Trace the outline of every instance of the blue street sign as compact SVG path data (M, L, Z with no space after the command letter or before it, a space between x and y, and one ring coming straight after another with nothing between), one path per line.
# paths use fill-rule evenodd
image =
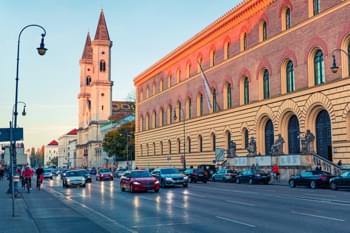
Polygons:
M0 142L9 141L10 141L10 128L0 128ZM23 128L15 128L17 129L12 129L13 131L13 140L18 141L23 140Z

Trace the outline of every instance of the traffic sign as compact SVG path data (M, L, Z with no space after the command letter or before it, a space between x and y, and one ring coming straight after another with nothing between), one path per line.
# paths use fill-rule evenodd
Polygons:
M0 128L0 142L9 141L10 141L10 138L11 128ZM12 128L13 136L12 134L12 139L16 141L18 141L23 140L23 128L15 128L17 129Z

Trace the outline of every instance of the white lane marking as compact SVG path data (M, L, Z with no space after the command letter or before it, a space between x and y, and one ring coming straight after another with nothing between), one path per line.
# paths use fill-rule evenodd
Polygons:
M187 225L191 223L185 222L183 223L174 223L162 224L146 225L140 225L132 226L132 228L142 228L157 227L171 226L180 225Z
M343 201L339 200L340 201L336 200L330 200L320 199L316 199L308 197L295 197L295 199L299 199L300 200L312 202L326 204L342 206L346 206L349 207L350 205L350 203L345 202L345 204Z
M227 221L241 225L247 226L253 228L254 228L257 226L243 222L236 220L224 217L219 216L215 216L216 218Z
M343 222L346 220L331 217L319 215L316 215L302 212L292 211L291 212L291 213L299 215L313 217L317 218L330 220L334 221L338 221Z
M234 204L236 204L240 205L253 207L257 205L254 204L245 202L230 200L227 200L226 202Z
M71 199L73 198L67 197L62 197L68 199L72 202L77 204L86 209L99 216L116 225L116 226L121 228L129 232L134 233L138 233L138 232L131 229L121 224L113 219L112 219L105 215L100 212L93 209L78 201ZM55 191L57 190L50 189L50 192L53 192L58 194L61 192Z

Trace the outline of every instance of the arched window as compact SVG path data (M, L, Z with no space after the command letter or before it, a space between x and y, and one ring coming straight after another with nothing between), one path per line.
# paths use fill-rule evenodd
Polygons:
M156 145L154 141L153 143L153 156L157 155L156 154Z
M267 69L265 69L263 73L263 95L264 99L266 99L270 98L270 94L269 81L269 73Z
M145 130L144 125L144 120L143 116L140 116L140 131L144 131Z
M285 28L286 30L290 29L291 25L291 13L290 8L287 8L285 12Z
M217 95L215 87L212 92L212 96L213 100L212 98L213 108L213 112L217 112L218 108L217 103Z
M260 38L260 42L265 41L267 38L267 25L266 21L262 21L260 24L259 30L260 34L259 32L260 36L258 37Z
M166 125L166 115L162 107L160 110L160 118L161 116L160 126L162 126Z
M324 59L322 51L320 49L316 51L314 59L314 77L315 85L319 85L325 83L325 74Z
M176 74L176 83L179 83L181 80L181 70L179 69L177 69Z
M146 130L149 130L151 125L150 122L150 118L148 112L146 115L146 123L145 121L146 127L145 126Z
M177 103L176 116L175 114L174 118L178 118L174 120L182 121L182 105L180 101L178 101Z
M232 84L228 83L226 85L226 101L227 105L226 103L227 109L233 108L232 107L232 98L231 89L231 85Z
M224 60L227 60L229 57L230 46L230 42L228 40L226 43L225 41L224 48Z
M163 143L164 142L160 141L160 153L162 156L164 152L163 149Z
M149 144L147 142L146 147L146 155L149 156Z
M244 104L249 104L249 82L248 77L245 77L244 82Z
M202 68L202 61L203 61L202 57L198 57L197 62L197 72L200 73Z
M203 111L204 113L203 109L204 111L203 104L203 94L200 94L199 99L199 116L203 116Z
M143 145L141 143L140 148L140 153L142 157L143 155Z
M211 135L212 143L212 151L214 151L215 153L216 147L216 136L213 132Z
M155 95L156 93L156 85L154 82L152 85L152 95Z
M247 33L242 33L240 39L240 51L245 51L247 48Z
M146 92L146 98L149 98L150 97L149 88L147 85Z
M249 132L247 128L244 128L243 131L243 144L245 149L249 148L248 147L249 139Z
M171 81L172 77L170 74L167 79L167 88L170 88L171 86Z
M186 110L187 115L187 119L191 119L192 117L192 102L190 97L188 97L186 103L187 103Z
M164 86L163 79L161 79L160 78L159 89L161 93L164 89Z
M181 152L181 142L179 138L177 140L177 153L180 154Z
M156 118L156 113L154 110L152 113L152 128L156 128L157 125L156 124L157 119Z
M106 68L106 64L104 60L101 60L100 63L100 72L105 72Z
M210 67L213 67L215 64L215 51L213 48L210 52Z
M289 60L286 66L286 75L287 93L294 92L295 90L295 86L294 69L293 62L290 60Z
M226 133L226 149L229 150L230 148L231 134L231 132L227 130Z
M91 78L92 77L88 76L86 78L86 84L88 87L91 83Z
M191 153L191 138L189 137L187 137L188 153Z
M91 109L91 100L87 100L87 105L89 112Z
M314 16L319 14L320 12L320 0L313 0L313 14Z
M203 140L201 135L198 136L199 151L199 152L203 152Z
M189 62L186 66L186 78L189 78L191 74L191 65Z
M168 149L169 155L172 154L171 144L171 140L168 140Z
M168 124L172 124L172 117L173 119L172 114L172 107L173 106L169 105L167 111L167 122Z

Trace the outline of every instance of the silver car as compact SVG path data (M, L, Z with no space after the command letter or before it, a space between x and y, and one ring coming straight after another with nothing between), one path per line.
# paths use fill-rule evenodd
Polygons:
M43 177L44 175L44 179L51 178L49 179L53 179L53 169L49 168L45 168L44 170Z
M62 185L65 189L67 187L76 186L85 187L86 185L86 180L84 174L81 170L72 170L66 172L66 176L64 177L62 181Z

